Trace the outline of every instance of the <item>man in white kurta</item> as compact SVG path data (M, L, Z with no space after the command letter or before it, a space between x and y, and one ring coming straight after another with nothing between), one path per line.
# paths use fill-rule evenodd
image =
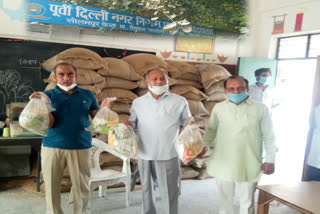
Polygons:
M148 86L149 92L143 96L134 100L131 107L129 120L136 131L138 138L138 165L142 189L142 210L144 214L178 214L178 199L180 187L180 165L174 145L174 140L178 135L180 127L185 125L187 119L191 116L186 99L178 95L167 92L168 86L167 74L165 70L159 68L155 68L148 72L146 78ZM162 202L161 211L156 211L154 200L154 196L152 192L152 177L157 177Z
M274 142L274 136L271 121L267 107L263 104L254 101L249 98L247 93L248 89L248 84L247 80L241 77L232 76L225 81L225 92L230 99L217 104L211 114L205 134L204 139L206 146L214 145L213 153L208 162L207 170L210 175L216 178L219 195L219 214L230 214L237 213L233 204L235 192L239 195L240 214L254 214L254 194L257 183L260 179L261 173L272 174L274 170L274 164L276 149ZM263 163L262 156L262 145L265 145L266 155L266 159Z

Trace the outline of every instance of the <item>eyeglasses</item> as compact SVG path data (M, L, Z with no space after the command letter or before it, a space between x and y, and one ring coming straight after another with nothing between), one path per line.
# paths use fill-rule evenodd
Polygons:
M239 92L241 93L242 92L246 91L248 89L245 87L236 87L238 88L229 87L231 88L227 88L226 91L230 93Z

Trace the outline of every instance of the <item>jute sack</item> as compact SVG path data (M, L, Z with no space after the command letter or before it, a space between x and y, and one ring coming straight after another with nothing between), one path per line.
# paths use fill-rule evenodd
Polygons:
M52 89L56 87L56 83L54 82L49 82L47 86L45 87L44 91L47 91Z
M206 108L209 113L211 113L214 107L217 103L218 102L212 101L205 101L204 104L205 109Z
M192 179L198 176L199 174L199 172L198 172L192 168L190 167L181 167L181 179Z
M191 100L187 100L188 102L190 111L192 115L196 115L203 116L209 115L209 113L201 101Z
M220 92L217 92L212 94L207 98L206 102L207 101L211 101L220 102L228 99L228 96L223 92L224 93Z
M100 83L105 81L105 78L100 75L100 74L95 71L86 69L78 68L76 74L77 72L77 83L81 85L87 85Z
M145 95L149 90L146 88L139 88L134 91L136 95L137 94L139 97Z
M100 155L99 159L100 165L101 167L114 166L121 166L123 163L121 159L107 152L102 152Z
M128 121L129 120L129 116L131 115L127 114L118 114L119 118L119 122L122 123L124 123Z
M166 61L170 66L169 65L168 69L171 68L168 71L171 76L176 79L183 79L196 81L200 82L200 75L195 67L195 66L192 65L186 62L178 61Z
M123 58L122 59L134 67L135 70L139 75L144 76L147 72L149 70L153 68L159 67L162 68L167 69L167 63L162 59L161 58L151 54L138 53L140 54L133 54Z
M210 95L214 93L219 92L224 93L224 80L220 80L222 81L219 81L211 85L209 88L205 89L204 90L206 94L206 95Z
M54 74L53 70L52 73L51 71L49 77L43 80L45 83L55 83L56 85L56 82L53 76Z
M112 108L112 110L116 112L117 113L125 113L129 114L130 113L130 109L131 105L129 104L114 102Z
M80 88L86 89L91 91L96 95L100 93L101 92L101 88L95 85L78 85L79 89Z
M106 88L102 90L100 94L97 95L97 100L98 98L99 102L103 100L108 97L115 97L117 98L117 102L121 103L125 103L127 104L132 103L133 100L138 97L138 96L129 90L116 88Z
M138 87L138 86L137 82L130 81L128 80L115 77L108 76L110 77L105 77L105 83L103 88L118 88L131 90Z
M204 87L207 89L213 84L227 78L232 75L225 69L225 68L219 65L213 64L198 64L195 66L199 72L201 76L201 81Z
M199 89L203 88L203 87L199 82L190 80L180 79L176 79L176 81L175 85L188 85L193 86Z
M172 86L171 89L172 93L175 93L179 95L183 96L188 99L194 100L198 100L198 101L207 99L207 95L206 95L198 89L192 86Z
M137 82L139 88L147 88L147 85L144 78L140 80ZM177 80L174 79L170 77L168 77L168 80L169 86L175 85L177 81Z
M41 64L44 69L50 72L52 71L55 66L59 63L64 62L71 64L75 67L77 68L81 68L95 70L103 68L104 66L102 59L98 54L88 49L82 48L70 48L58 54L47 60Z
M196 124L201 128L205 129L207 127L209 118L211 117L207 115L207 116L194 115L195 124Z
M107 66L103 69L98 70L99 73L103 76L109 76L121 78L126 80L130 80L134 81L142 79L142 78L143 77L136 73L133 67L125 61L121 59L120 59L108 57L102 59Z

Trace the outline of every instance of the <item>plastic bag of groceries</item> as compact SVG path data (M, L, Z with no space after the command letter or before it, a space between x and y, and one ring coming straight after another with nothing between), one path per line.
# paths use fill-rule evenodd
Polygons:
M108 140L108 144L112 147L117 151L122 154L129 157L133 157L136 156L137 152L137 142L135 133L132 127L124 124L120 123L118 124L110 127L109 129Z
M46 136L48 132L50 118L49 120L49 113L55 110L55 109L51 107L51 102L48 96L42 92L40 92L40 98L31 98L30 100L21 113L19 117L19 122L20 126L36 134L38 134L42 136Z
M109 128L112 125L118 124L119 122L119 117L117 113L109 109L108 107L104 106L97 112L91 123L90 128L94 131L103 134L108 134ZM106 98L112 101L113 101L117 98Z
M197 156L203 149L204 148L204 144L201 133L201 129L195 124L191 125L187 125L182 131L176 139L175 144L176 150L180 159L184 164L188 164L190 161L197 157Z

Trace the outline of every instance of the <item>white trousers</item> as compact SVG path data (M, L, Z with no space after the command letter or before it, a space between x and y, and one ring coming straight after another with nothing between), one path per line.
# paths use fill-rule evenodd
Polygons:
M254 205L254 194L257 186L257 182L252 183L244 182L235 182L225 181L217 178L216 181L218 189L219 203L219 214L233 214L237 213L242 214L255 214ZM238 204L234 203L236 198L238 199Z
M155 213L164 214L178 214L178 199L180 191L180 164L177 157L169 160L161 160L157 161L151 160L145 160L139 159L138 163L142 192L142 213L145 214L157 214ZM162 207L161 205L162 211L157 212L155 206L155 197L153 192L152 177L156 177L159 187L161 199Z
M42 173L44 181L45 186L46 204L47 205L46 214L63 214L60 203L61 199L60 197L61 183L63 175L64 170L67 166L72 184L73 198L73 214L81 214L83 210L85 210L88 200L89 189L88 188L88 180L90 176L89 159L89 155L90 149L74 150L69 150L50 148L42 146L41 155Z

